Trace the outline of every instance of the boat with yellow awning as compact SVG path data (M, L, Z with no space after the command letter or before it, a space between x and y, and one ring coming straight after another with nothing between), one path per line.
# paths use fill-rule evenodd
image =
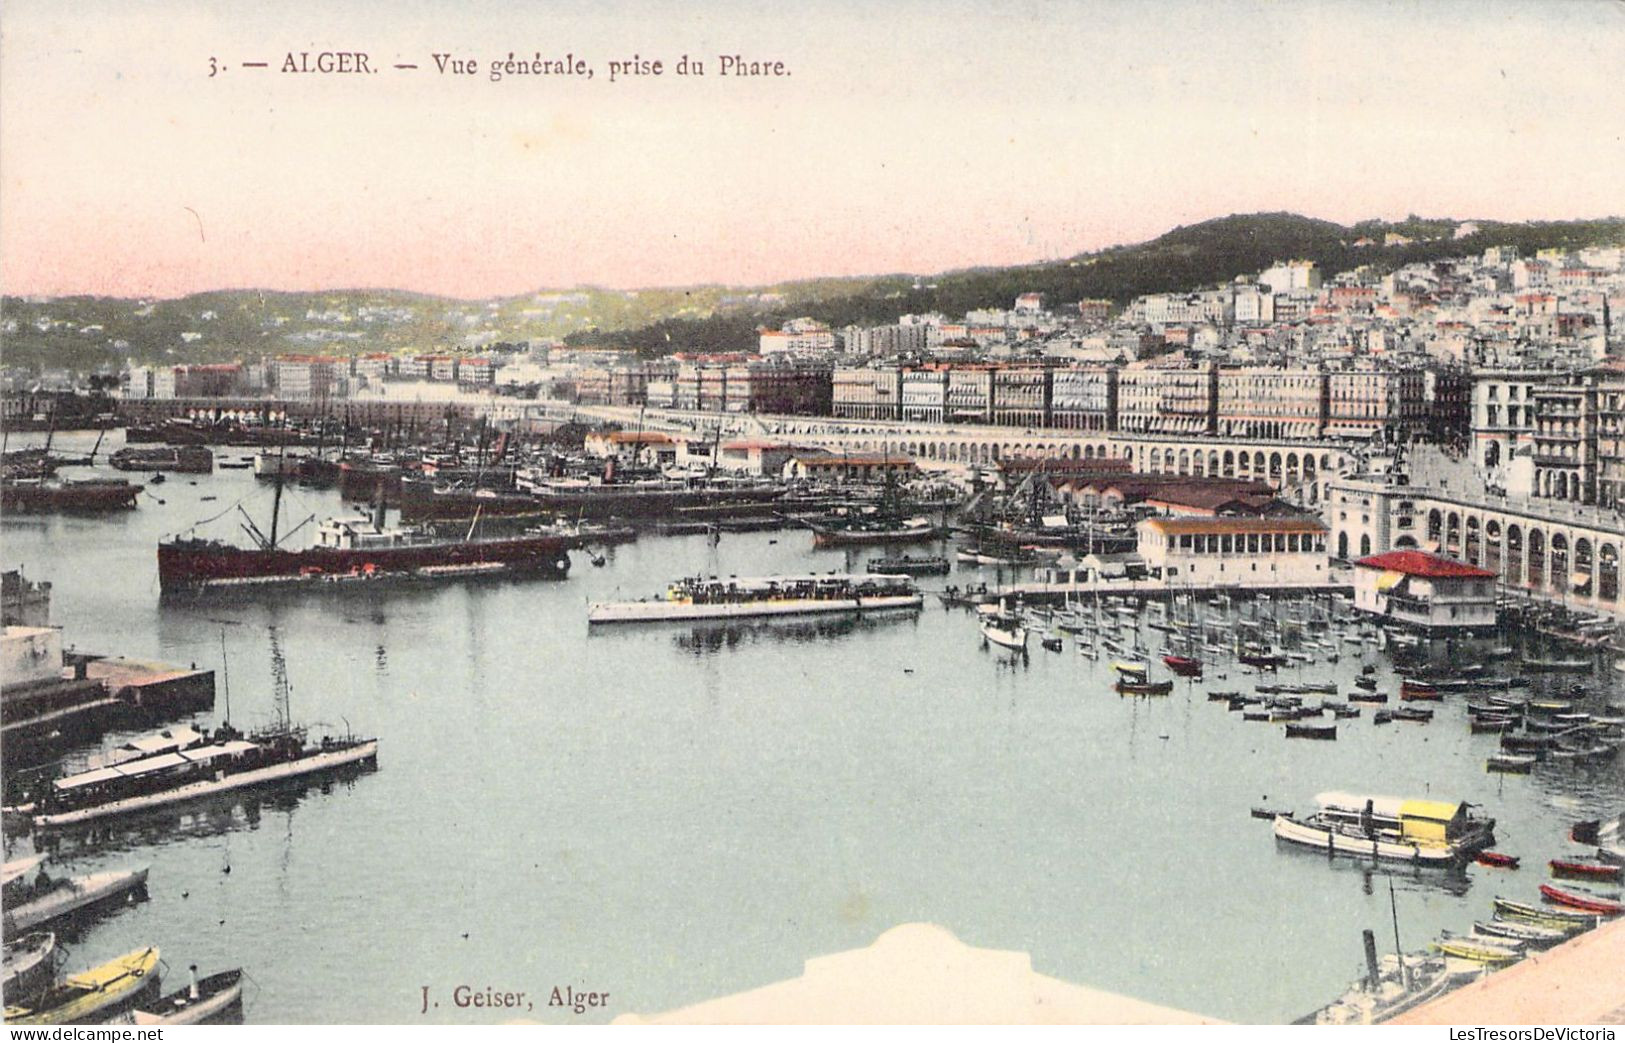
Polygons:
M1478 853L1494 845L1494 820L1473 814L1472 805L1460 802L1368 796L1336 791L1317 794L1318 811L1302 818L1281 814L1274 819L1274 833L1278 840L1335 854L1442 867L1459 867L1471 861Z
M11 1025L99 1023L157 992L159 951L155 946L131 952L98 967L66 978L31 1002L5 1008L5 1021Z

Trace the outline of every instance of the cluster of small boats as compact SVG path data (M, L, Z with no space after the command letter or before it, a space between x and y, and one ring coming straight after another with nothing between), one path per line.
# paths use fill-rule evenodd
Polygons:
M1317 1024L1371 1024L1385 1021L1440 996L1458 986L1564 942L1625 911L1618 892L1599 890L1590 884L1619 882L1625 871L1625 850L1618 846L1623 815L1609 823L1582 823L1572 834L1576 840L1597 845L1594 854L1561 856L1548 861L1551 879L1538 885L1542 903L1495 896L1489 918L1476 920L1468 932L1443 931L1425 952L1376 958L1371 933L1367 931L1367 973L1340 998L1302 1021ZM1482 865L1516 869L1519 858L1480 847L1472 857Z
M276 724L248 735L224 723L212 731L181 725L130 740L95 757L89 765L57 776L12 781L21 799L3 809L9 839L19 827L55 843L72 833L75 845L93 844L111 820L289 782L359 773L376 765L377 739L332 734L314 741L288 718L288 683L273 633ZM144 948L75 974L61 976L62 955L51 927L145 898L149 867L107 869L82 875L56 875L45 869L45 854L34 854L4 864L5 1020L13 1024L103 1023L113 1019L136 1024L191 1024L240 1014L243 974L239 968L198 979L195 965L187 987L160 996L161 966L157 947Z
M1468 701L1469 727L1473 733L1498 735L1501 749L1486 760L1487 771L1526 774L1542 761L1593 764L1614 760L1625 745L1625 707L1611 702L1590 710L1582 709L1590 694L1581 686L1574 686L1564 698L1490 694L1484 701Z
M135 1024L195 1024L240 1014L242 973L239 968L198 980L195 974L188 988L159 997L159 949L142 948L76 974L62 975L65 955L54 927L68 923L82 923L98 913L144 899L148 868L108 870L79 876L53 876L44 868L45 856L36 854L5 863L0 881L0 897L5 905L3 992L7 1024L92 1024L119 1021Z

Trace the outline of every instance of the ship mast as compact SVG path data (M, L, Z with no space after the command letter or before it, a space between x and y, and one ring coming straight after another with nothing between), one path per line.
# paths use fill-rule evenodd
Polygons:
M269 536L264 549L273 550L277 547L280 506L283 491L286 442L284 440L279 449L277 466L275 472L273 511Z
M291 725L290 704L290 687L287 677L285 660L280 646L277 627L271 626L269 630L273 684L273 710L276 729L280 731L287 731Z

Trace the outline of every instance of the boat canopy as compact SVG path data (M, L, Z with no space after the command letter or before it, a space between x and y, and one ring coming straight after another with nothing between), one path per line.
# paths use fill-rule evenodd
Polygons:
M1367 796L1343 792L1332 791L1318 794L1316 799L1323 811L1351 816L1363 815L1369 803L1372 816L1398 822L1402 833L1408 839L1445 843L1454 830L1450 828L1466 815L1467 805L1460 802L1409 799L1383 796Z
M124 762L115 766L99 768L58 779L52 785L57 792L68 792L117 779L139 777L157 772L189 765L205 765L214 760L235 756L257 748L255 743L238 740L176 752L165 753Z

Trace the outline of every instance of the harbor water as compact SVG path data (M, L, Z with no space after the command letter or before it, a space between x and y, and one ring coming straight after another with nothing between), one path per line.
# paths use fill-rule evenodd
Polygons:
M1625 805L1625 764L1542 763L1528 777L1485 773L1497 737L1469 734L1464 693L1447 693L1430 725L1342 719L1335 743L1285 739L1282 725L1247 721L1204 693L1276 682L1337 681L1342 699L1367 663L1397 706L1398 676L1383 649L1345 640L1353 625L1313 633L1336 651L1265 677L1229 662L1159 698L1123 698L1112 689L1111 653L1046 652L1034 636L1025 660L983 646L973 615L929 601L919 613L751 624L587 626L588 602L653 595L682 574L753 575L855 569L888 549L814 550L807 530L644 539L608 549L603 568L577 553L567 581L461 581L426 587L342 585L160 602L154 555L159 539L219 514L200 534L240 539L238 501L264 529L272 496L250 471L230 470L150 487L137 511L102 517L5 517L3 564L54 584L52 614L69 646L220 670L223 646L233 724L263 724L271 718L272 632L286 659L294 718L379 737L378 770L357 778L198 806L61 839L54 852L66 872L150 863L149 900L88 925L71 940L70 971L155 943L176 975L243 966L251 979L245 1016L253 1022L603 1021L623 1012L656 1012L799 975L806 958L866 945L899 922L937 922L973 946L1028 951L1037 972L1232 1021L1287 1022L1333 999L1361 972L1363 928L1393 948L1390 882L1407 951L1487 917L1496 894L1536 902L1545 859L1569 852L1568 825ZM1497 819L1498 850L1524 857L1520 871L1472 866L1459 875L1386 869L1279 847L1253 806L1310 811L1314 794L1328 789L1470 801ZM1625 698L1611 662L1599 657L1591 674L1530 675L1537 693L1585 685L1594 703ZM339 512L338 494L291 488L283 500L283 530ZM1306 601L1238 601L1226 618L1309 616ZM519 1009L456 1006L457 987L527 994ZM580 1012L546 1003L564 989L608 993L607 1005ZM1160 650L1161 605L1141 615L1138 638ZM965 565L927 588L1000 579ZM31 838L7 835L7 857L30 851ZM1524 673L1513 658L1490 673Z

